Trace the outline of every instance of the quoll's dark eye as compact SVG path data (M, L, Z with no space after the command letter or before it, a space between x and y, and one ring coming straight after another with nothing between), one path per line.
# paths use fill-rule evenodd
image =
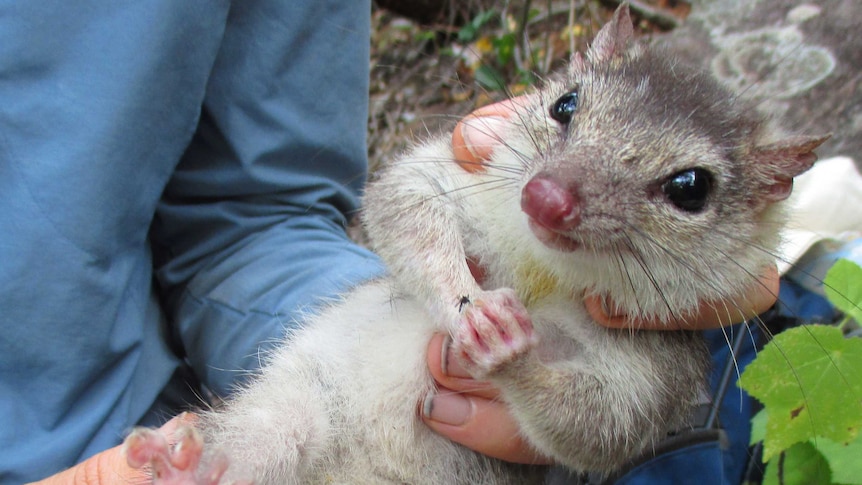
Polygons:
M712 175L707 170L700 168L692 168L677 173L668 178L661 186L662 191L670 202L676 207L686 212L694 213L699 212L705 207L709 198L713 182Z
M574 114L578 107L579 99L579 88L576 86L575 88L558 98L551 107L549 111L551 118L562 124L566 124L570 123Z

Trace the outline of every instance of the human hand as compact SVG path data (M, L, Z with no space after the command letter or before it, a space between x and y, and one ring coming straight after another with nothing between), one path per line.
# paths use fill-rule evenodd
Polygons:
M600 295L587 295L584 300L586 308L595 321L609 328L632 328L652 330L710 329L741 322L753 318L769 309L776 302L779 289L780 276L775 265L771 265L741 295L725 300L701 302L697 310L693 314L674 316L668 320L633 320L624 315L609 315L608 308L613 308L613 304L606 302Z
M538 454L522 437L517 423L499 397L499 391L489 383L473 380L449 351L449 337L436 333L429 343L427 354L427 363L430 371L437 384L437 393L427 397L421 410L421 416L426 425L436 432L456 442L485 455L516 463L550 464L551 460ZM608 316L599 297L589 296L585 301L588 310L597 322L610 327L619 327L631 325L646 329L713 328L728 322L737 322L766 310L774 303L777 292L778 272L773 268L760 280L764 283L755 287L751 296L744 299L750 306L738 306L751 309L750 314L744 314L737 310L728 310L737 306L728 306L726 311L717 310L725 307L707 303L702 304L698 312L690 319L666 322L646 321L632 323L624 316Z
M503 402L498 399L500 393L487 382L474 381L458 364L458 360L448 354L448 337L439 334L434 336L429 344L427 358L428 367L438 386L438 392L427 398L422 410L422 419L432 430L454 441L483 454L512 462L548 464L550 460L537 454L521 437L518 426ZM629 327L654 330L691 329L706 329L743 321L767 310L777 299L779 278L777 271L773 265L741 296L724 301L703 302L694 314L669 321L631 320L623 315L609 315L605 308L614 308L597 295L585 295L585 306L595 321L611 328ZM455 158L466 171L479 171L494 149L504 142L495 135L495 128L504 124L522 98L514 99L483 107L462 120L454 129L452 143ZM483 270L472 265L471 270L479 280Z
M136 469L129 467L121 445L97 454L78 464L66 470L31 485L95 485L149 483L151 478L147 469ZM183 413L164 424L159 430L171 440L174 434L181 426L194 424L194 415L187 413Z
M514 463L551 464L550 460L538 454L522 439L517 422L510 415L505 404L499 398L499 392L487 382L473 380L449 351L450 338L441 334L435 334L429 343L427 355L428 367L438 386L437 392L427 398L421 411L421 418L431 429L455 442L486 455Z

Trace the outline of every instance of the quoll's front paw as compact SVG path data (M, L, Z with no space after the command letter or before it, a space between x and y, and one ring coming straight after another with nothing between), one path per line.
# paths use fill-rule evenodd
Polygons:
M483 379L492 376L530 353L537 343L530 316L511 288L484 292L464 307L458 329L453 337L456 354L474 378Z
M217 456L205 466L200 465L204 443L199 433L192 426L184 426L177 430L174 435L178 439L172 446L163 432L158 430L143 428L137 428L126 438L123 447L127 462L131 468L150 467L154 484L167 485L217 485L227 468L227 459L223 456Z

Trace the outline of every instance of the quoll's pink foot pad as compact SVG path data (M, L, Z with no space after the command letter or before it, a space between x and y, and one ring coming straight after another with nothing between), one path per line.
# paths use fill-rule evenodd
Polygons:
M174 433L178 440L172 446L163 432L156 430L138 427L126 438L123 448L128 464L133 468L141 468L150 465L154 485L218 485L228 465L227 460L223 455L213 457L206 466L201 466L201 459L203 451L203 440L200 435L193 427L183 426Z
M529 314L511 289L499 289L482 293L465 308L459 327L454 338L456 352L465 367L475 378L483 379L501 371L510 364L529 354L537 342Z

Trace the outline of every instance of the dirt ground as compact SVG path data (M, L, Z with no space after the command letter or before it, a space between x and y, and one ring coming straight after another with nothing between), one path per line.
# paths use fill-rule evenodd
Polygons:
M457 120L478 107L520 93L566 61L572 51L583 51L599 28L610 18L617 2L574 0L534 2L512 0L508 1L474 1L472 13L454 12L442 22L423 24L375 5L372 20L371 73L369 117L369 154L372 168L390 156L397 155L411 140L452 127ZM669 29L685 17L689 9L685 2L670 0L630 2L639 34L649 34Z

